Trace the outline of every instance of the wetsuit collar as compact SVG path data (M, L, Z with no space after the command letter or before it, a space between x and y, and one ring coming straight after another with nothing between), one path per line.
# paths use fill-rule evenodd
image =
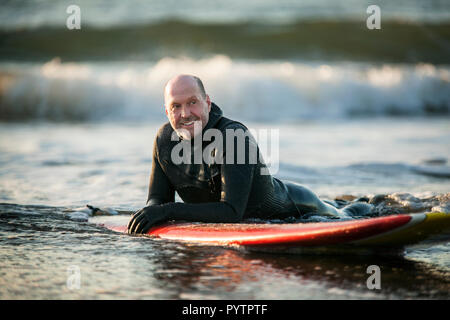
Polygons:
M223 114L222 110L214 103L212 101L211 105L211 109L209 113L209 119L207 124L204 129L203 128L202 135L208 129L215 127L215 126L220 119L221 117L222 119Z

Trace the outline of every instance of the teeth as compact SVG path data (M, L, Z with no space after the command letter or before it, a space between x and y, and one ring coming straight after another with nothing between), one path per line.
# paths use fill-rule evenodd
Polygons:
M181 124L183 125L190 125L194 123L194 121L189 122L183 123Z

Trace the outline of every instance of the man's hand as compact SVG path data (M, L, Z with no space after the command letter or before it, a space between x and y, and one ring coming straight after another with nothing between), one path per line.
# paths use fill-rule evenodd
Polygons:
M143 234L147 232L152 226L158 223L168 220L168 216L165 211L162 205L152 205L143 208L136 212L132 217L128 224L127 229L128 234Z

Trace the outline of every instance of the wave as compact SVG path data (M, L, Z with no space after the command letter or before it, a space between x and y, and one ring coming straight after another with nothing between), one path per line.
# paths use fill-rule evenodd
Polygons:
M228 56L233 59L301 59L312 60L377 62L450 64L450 22L446 20L432 23L426 22L421 23L401 20L383 20L381 30L368 30L365 20L324 18L277 23L245 22L234 21L225 23L217 22L192 22L181 20L158 20L152 23L141 23L134 25L115 25L106 27L87 25L83 25L81 30L68 30L63 23L59 26L39 26L35 28L17 28L0 30L0 59L15 61L47 61L57 57L65 61L158 61L165 57L189 57L195 59L209 57L219 54Z
M450 115L450 68L419 64L411 66L390 64L380 65L339 63L331 64L291 62L282 61L262 62L233 60L225 56L216 56L210 59L199 60L166 58L154 63L62 63L58 58L43 64L0 64L0 120L7 121L38 120L63 121L133 121L164 120L163 103L163 88L168 79L179 73L195 74L202 78L206 88L213 101L223 108L227 116L258 122L269 122L280 121L295 122L306 119L327 119L380 116L384 117L401 116L413 116L417 117Z
M446 179L450 178L450 166L445 164L439 165L431 165L423 164L417 165L402 163L388 164L390 163L364 163L362 164L356 164L348 166L348 170L349 169L380 174L385 175L394 176L398 176L406 174L417 174L426 176L430 177Z

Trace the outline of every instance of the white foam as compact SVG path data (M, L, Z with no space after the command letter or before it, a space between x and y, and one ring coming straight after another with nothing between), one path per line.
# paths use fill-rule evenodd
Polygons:
M71 212L66 215L70 218L68 219L81 222L87 222L89 218L89 214L88 214L84 212Z
M435 212L450 213L450 203L446 203L433 207L431 210L431 212Z
M163 119L163 88L168 79L179 73L195 74L201 78L213 101L223 108L230 117L256 121L296 121L303 119L344 118L355 115L370 116L400 114L419 116L427 115L430 108L438 109L446 114L450 113L450 68L423 64L409 66L399 65L388 65L378 66L351 63L330 64L277 61L256 62L239 60L235 61L220 55L208 59L198 60L165 58L154 64L134 64L116 63L100 64L78 63L62 63L58 58L33 68L18 65L8 69L6 65L0 66L0 77L6 85L0 86L3 112L10 114L23 114L25 118L90 120L109 119L122 120Z

